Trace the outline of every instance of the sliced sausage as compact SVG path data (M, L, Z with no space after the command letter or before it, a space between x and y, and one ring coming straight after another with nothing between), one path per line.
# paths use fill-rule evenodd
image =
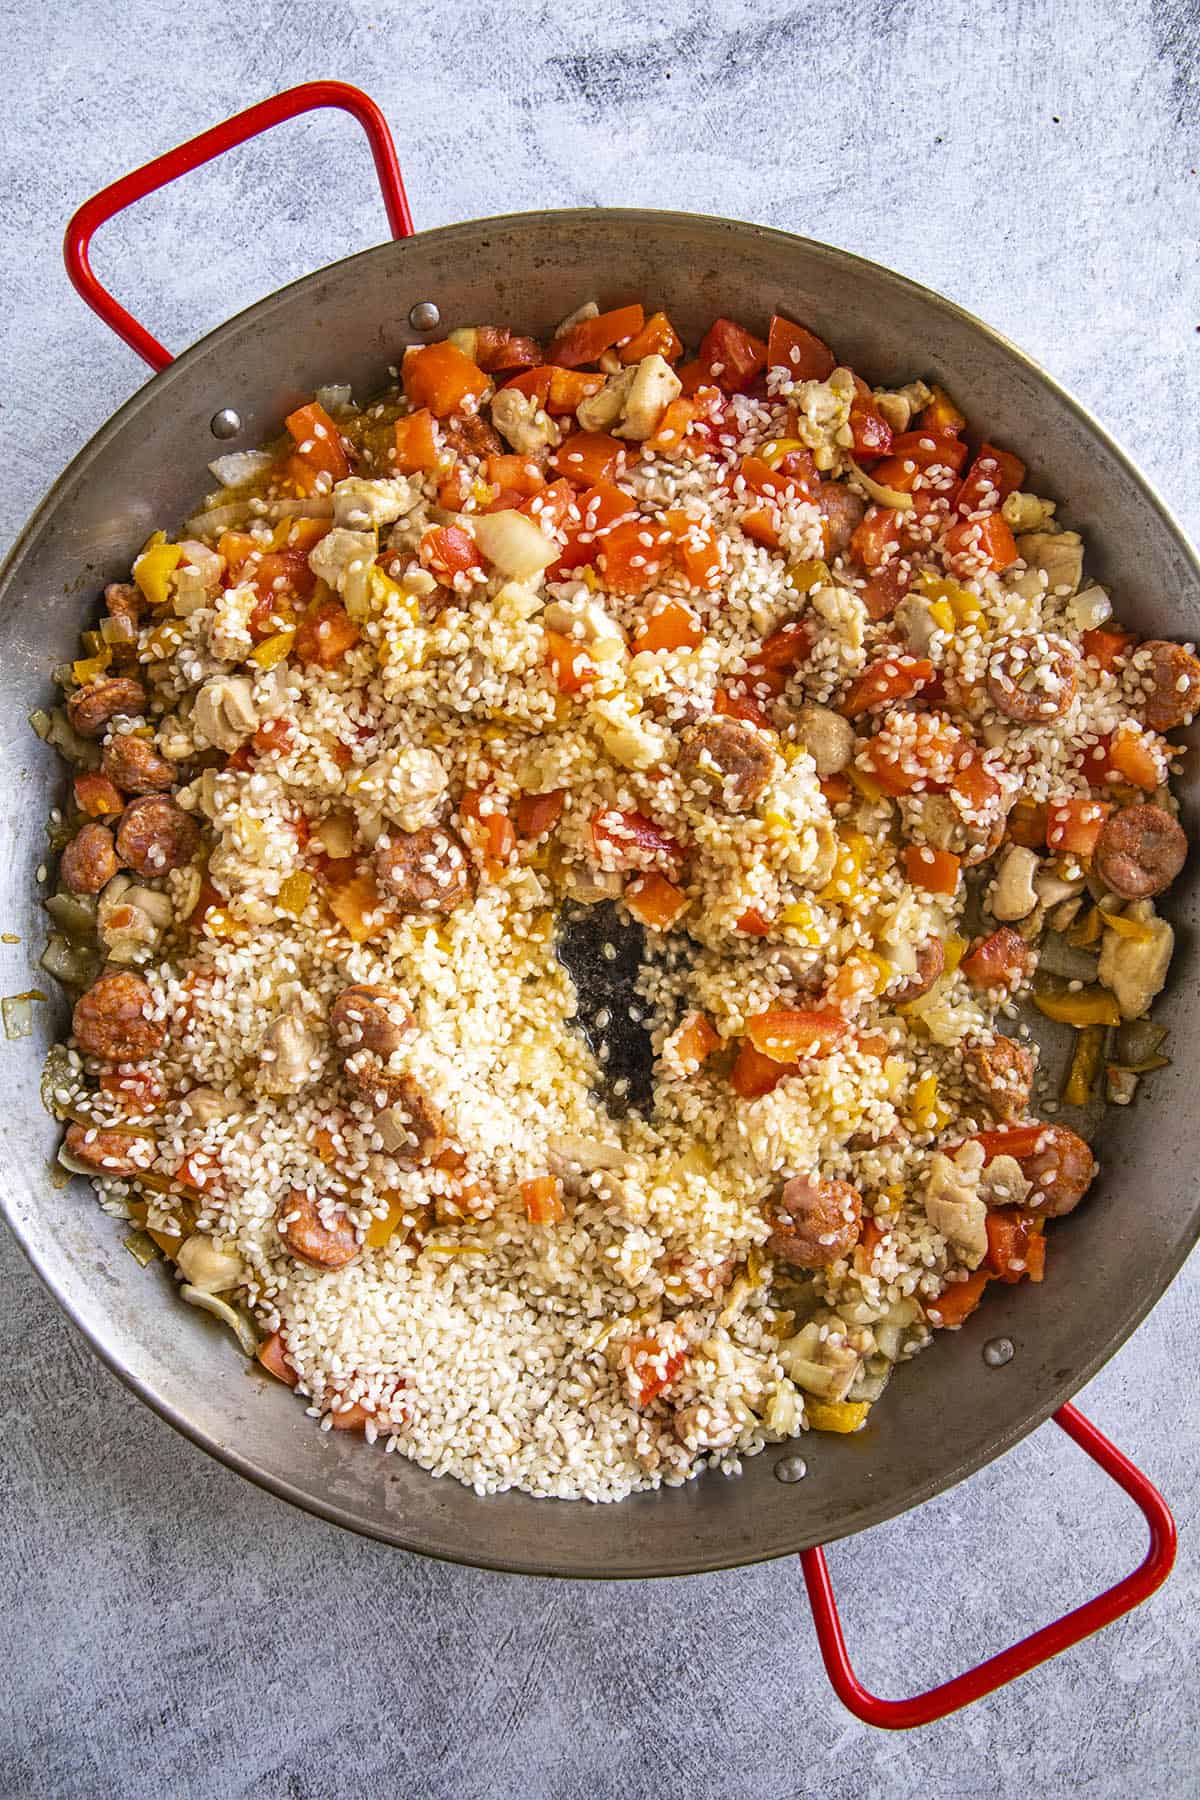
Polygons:
M365 1050L385 1060L397 1049L413 1023L399 996L385 987L360 983L348 986L339 993L330 1011L330 1025L339 1046L344 1050Z
M97 822L85 824L63 850L60 865L60 879L74 894L97 894L117 872L120 867L115 850L113 833L108 827Z
M1065 714L1077 692L1077 656L1060 640L1039 632L1008 638L993 653L988 664L986 687L993 706L1006 717L1022 724L1047 723Z
M69 719L74 729L84 738L99 738L112 717L120 716L138 717L146 713L147 697L141 683L130 677L113 677L78 689L68 697L66 704Z
M429 826L412 833L392 832L378 842L375 853L375 865L379 880L389 895L407 912L451 912L468 896L470 885L470 870L467 856L461 841L445 827Z
M433 1161L447 1145L447 1131L444 1115L419 1082L410 1075L394 1078L393 1099L376 1122L389 1152L402 1164L421 1165Z
M101 761L102 772L119 788L129 795L142 796L165 791L171 788L176 778L175 768L147 740L122 732L110 738L104 749Z
M102 1175L125 1176L146 1170L154 1160L156 1149L154 1140L148 1135L127 1130L92 1127L73 1123L66 1129L65 1148L74 1159Z
M139 589L133 583L111 583L105 588L104 599L110 618L123 620L136 627L145 610L146 603Z
M1135 678L1142 693L1141 705L1144 722L1155 731L1166 732L1188 722L1200 707L1200 659L1180 645L1166 640L1148 640L1139 647L1135 655Z
M126 807L117 829L116 846L119 857L139 874L148 878L158 877L193 860L200 848L200 833L196 822L173 801L159 796L146 796L134 800Z
M970 1084L988 1104L999 1119L1008 1122L1018 1117L1027 1110L1032 1090L1034 1066L1029 1052L1011 1038L998 1034L993 1043L968 1046L963 1055L964 1072Z
M708 791L714 800L730 812L743 812L753 806L768 784L775 769L776 757L764 734L752 725L730 717L716 716L688 728L682 735L677 767L685 780Z
M505 447L495 428L479 414L471 414L456 418L439 420L439 428L443 444L448 445L458 456L469 455L482 459L489 455L500 455Z
M892 1005L908 1003L919 998L927 992L944 972L945 954L941 940L930 938L916 948L917 969L902 988L888 996Z
M821 514L826 557L836 557L847 553L853 533L865 516L866 502L859 494L841 482L825 481L821 485L814 502Z
M1095 1177L1098 1165L1087 1143L1069 1128L1058 1125L1044 1125L1038 1146L1029 1156L1021 1158L1021 1169L1033 1186L1024 1204L1050 1217L1062 1217L1075 1209Z
M855 1186L840 1180L826 1180L801 1174L788 1181L766 1216L773 1229L768 1248L773 1254L798 1267L806 1269L826 1268L852 1253L861 1233L862 1200Z
M304 1189L293 1189L277 1215L278 1228L288 1248L296 1258L317 1269L329 1271L344 1268L359 1255L361 1247L352 1227L341 1210L335 1210L335 1223L331 1228L323 1223L317 1202Z
M114 1061L134 1060L147 1056L162 1045L165 1037L165 1026L149 1016L154 996L145 980L129 971L102 976L80 998L74 1008L72 1029L79 1047L87 1054Z
M1188 847L1185 833L1176 820L1162 808L1146 803L1125 807L1108 818L1100 831L1094 853L1094 868L1107 887L1124 898L1141 899L1156 896L1169 887L1184 866Z

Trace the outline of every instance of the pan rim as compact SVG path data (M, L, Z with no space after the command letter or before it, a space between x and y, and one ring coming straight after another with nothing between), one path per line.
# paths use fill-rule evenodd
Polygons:
M119 1357L60 1290L48 1256L40 1256L27 1238L5 1192L0 1205L17 1242L54 1299L103 1362L147 1406L190 1441L259 1488L327 1522L398 1548L469 1567L556 1579L654 1579L711 1572L768 1561L874 1527L951 1488L1015 1446L1083 1388L1132 1335L1175 1278L1200 1236L1200 1207L1196 1208L1171 1249L1128 1306L1117 1306L1102 1343L1061 1380L1050 1383L1048 1394L982 1445L907 1490L898 1505L894 1496L865 1505L845 1527L811 1540L801 1531L795 1545L748 1550L742 1543L726 1554L673 1557L669 1567L615 1564L598 1570L567 1570L487 1553L484 1543L469 1556L415 1542L409 1532L376 1527L353 1512L255 1464L252 1458L194 1422L185 1411L120 1362ZM894 270L836 246L776 228L725 217L665 209L600 207L543 209L461 221L374 246L315 270L264 296L213 328L137 389L81 448L39 501L0 566L0 595L56 511L62 489L103 453L114 436L221 341L329 277L368 260L403 259L407 245L476 240L484 231L542 229L548 221L578 225L582 233L602 220L637 221L647 229L703 225L823 257L847 281L866 273L917 299L935 315L952 318L1001 349L1104 445L1122 475L1142 494L1200 587L1200 557L1157 489L1103 424L1062 384L1009 338L952 300Z

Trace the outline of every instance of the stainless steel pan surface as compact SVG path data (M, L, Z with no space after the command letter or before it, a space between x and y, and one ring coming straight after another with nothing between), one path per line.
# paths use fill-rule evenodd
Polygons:
M667 212L595 210L494 217L388 243L298 281L218 328L140 389L68 467L28 524L0 577L0 687L6 791L0 913L35 961L45 933L33 871L43 855L45 816L63 776L25 721L50 691L50 669L69 657L106 581L122 577L151 528L183 517L206 484L217 410L236 408L241 430L219 448L251 448L277 431L284 414L324 382L348 382L363 396L384 385L405 344L486 318L541 336L581 300L651 299L693 342L720 312L762 331L773 310L805 321L874 383L921 376L944 383L978 424L1029 460L1031 487L1057 499L1087 542L1090 569L1119 595L1122 621L1149 633L1200 637L1200 564L1155 494L1093 418L1015 348L937 295L842 251L757 226ZM1104 1171L1085 1207L1057 1226L1046 1285L994 1288L981 1311L902 1372L861 1436L806 1440L807 1479L777 1480L780 1448L747 1462L740 1480L710 1474L682 1489L637 1496L611 1508L544 1502L514 1492L486 1499L338 1434L318 1433L290 1392L246 1369L216 1325L172 1301L166 1270L138 1268L81 1180L56 1188L49 1175L58 1132L37 1097L41 1057L67 1019L62 999L40 1012L37 1036L5 1046L4 1211L43 1280L111 1368L169 1422L253 1481L331 1521L415 1551L506 1570L581 1576L646 1576L716 1569L802 1550L883 1521L970 1474L1048 1417L1112 1355L1162 1293L1200 1232L1200 1118L1188 1101L1200 1055L1200 1016L1190 998L1197 972L1198 885L1193 865L1170 896L1179 945L1161 1012L1175 1058L1127 1114L1109 1114L1097 1140ZM441 312L436 332L413 329L410 310L431 301ZM999 1367L982 1358L986 1341L1007 1336L1016 1354ZM1183 793L1188 833L1200 829L1194 776Z

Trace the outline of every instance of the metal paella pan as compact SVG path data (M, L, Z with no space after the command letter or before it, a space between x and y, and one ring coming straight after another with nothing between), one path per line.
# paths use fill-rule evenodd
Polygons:
M1121 593L1123 622L1148 634L1200 638L1200 564L1157 496L1093 419L1015 348L941 297L842 251L753 225L674 213L599 209L498 217L397 239L305 278L232 319L172 362L129 315L107 303L108 320L159 369L67 468L30 521L0 575L0 663L7 793L2 888L5 929L40 948L45 926L31 872L43 856L45 815L62 775L25 722L91 617L102 585L120 578L155 525L188 514L215 450L257 448L316 386L340 381L367 395L384 387L405 346L480 319L501 318L540 338L580 300L652 296L693 343L719 313L761 330L775 310L806 321L873 383L903 382L915 372L944 384L1029 460L1031 487L1061 503L1069 523L1084 534L1093 576ZM1187 1095L1200 1022L1188 994L1197 974L1197 877L1188 868L1169 896L1179 946L1156 1017L1171 1030L1174 1061L1127 1112L1109 1112L1096 1142L1103 1172L1087 1204L1055 1228L1056 1257L1044 1287L995 1287L986 1309L909 1366L861 1436L814 1438L751 1458L737 1481L716 1475L605 1507L544 1503L516 1491L483 1499L455 1482L435 1482L405 1458L374 1455L341 1434L316 1432L285 1388L247 1372L207 1321L170 1303L170 1276L119 1253L117 1225L98 1214L82 1181L56 1188L48 1175L59 1132L39 1103L39 1072L48 1044L65 1033L66 1001L42 1012L36 1035L7 1046L4 1210L49 1289L112 1369L167 1420L246 1477L326 1519L414 1551L509 1571L583 1577L639 1577L705 1571L807 1550L892 1517L971 1474L1063 1406L1146 1316L1200 1234L1200 1135ZM72 239L76 281L95 305L103 294L81 264L89 230L123 204L279 119L318 104L346 106L368 127L394 230L412 229L384 123L361 94L319 82L241 116L98 197ZM1170 1567L1170 1519L1154 1492L1068 1414L1064 1422L1140 1502L1151 1521L1155 1548L1137 1583L973 1687L985 1691L1143 1597ZM837 1634L819 1555L807 1563L827 1655L837 1674ZM958 1690L910 1716L879 1714L877 1724L911 1724L973 1696ZM1195 775L1181 782L1182 817L1190 835L1200 827ZM994 1339L1011 1339L1012 1356L983 1355ZM807 1478L791 1480L802 1448ZM856 1704L845 1669L838 1690Z

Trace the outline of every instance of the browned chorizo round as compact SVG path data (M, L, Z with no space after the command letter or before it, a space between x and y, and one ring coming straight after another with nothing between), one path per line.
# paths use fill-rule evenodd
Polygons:
M988 1104L998 1118L1008 1123L1027 1110L1032 1090L1034 1067L1032 1058L1025 1048L1007 1036L997 1035L992 1043L967 1046L963 1054L964 1071L971 1086Z
M1022 724L1047 723L1065 714L1075 696L1078 683L1076 654L1064 642L1038 632L1008 638L996 648L989 660L986 683L988 695L996 709L1009 719Z
M154 1139L145 1134L123 1129L94 1127L73 1123L66 1129L65 1148L74 1159L101 1175L126 1176L146 1170L154 1160L156 1149Z
M1094 868L1107 887L1126 899L1141 899L1156 896L1170 886L1182 869L1187 855L1187 837L1176 819L1162 808L1148 803L1124 807L1104 821L1094 852Z
M186 865L195 857L200 846L200 833L196 822L174 802L163 797L152 795L135 799L126 807L117 829L116 845L119 858L146 879L162 876L172 869Z
M832 558L845 554L849 548L851 537L865 515L866 501L856 492L840 481L822 481L814 502L822 516L825 555Z
M809 1175L799 1175L790 1179L766 1214L773 1230L768 1247L773 1254L803 1269L825 1268L851 1254L860 1237L862 1206L857 1188L842 1180L825 1180Z
M119 788L129 795L142 796L169 790L176 780L176 769L147 740L127 733L111 736L105 747L101 762L102 772Z
M314 1268L329 1271L344 1268L359 1255L361 1247L353 1228L340 1208L326 1213L335 1219L331 1226L324 1223L316 1200L303 1189L293 1189L281 1206L277 1218L279 1231L292 1255Z
M113 833L108 827L97 822L91 822L83 825L63 850L59 870L61 880L70 891L77 894L94 894L99 892L118 871L120 865L115 851Z
M469 895L470 873L466 852L460 840L444 826L429 826L410 833L393 831L380 839L375 851L375 868L385 892L407 912L450 913Z
M930 938L916 948L917 969L903 987L888 996L892 1005L908 1003L919 998L928 991L943 973L945 965L945 954L941 940Z
M385 1060L397 1049L414 1024L399 995L383 986L358 983L344 988L337 996L330 1010L330 1025L339 1047L345 1051L365 1050Z
M756 726L730 717L715 716L687 728L682 735L677 766L685 781L708 792L716 803L731 812L742 812L753 806L767 786L776 766L776 757L766 736Z
M87 1054L114 1061L135 1060L149 1055L162 1045L165 1035L164 1025L150 1016L153 1003L153 993L143 978L130 971L101 976L80 998L74 1008L72 1029L79 1047Z
M78 688L67 698L66 707L70 724L84 738L99 738L112 718L119 716L137 717L144 714L148 702L142 684L131 677L112 677Z
M1088 1144L1069 1128L1060 1125L1046 1124L1042 1129L1037 1147L1031 1154L1020 1159L1023 1173L1032 1184L1032 1190L1023 1204L1051 1217L1060 1217L1074 1210L1094 1179L1098 1166Z
M1165 640L1146 640L1135 653L1136 680L1142 695L1141 709L1144 722L1154 731L1167 732L1187 722L1200 708L1200 659L1181 645Z

